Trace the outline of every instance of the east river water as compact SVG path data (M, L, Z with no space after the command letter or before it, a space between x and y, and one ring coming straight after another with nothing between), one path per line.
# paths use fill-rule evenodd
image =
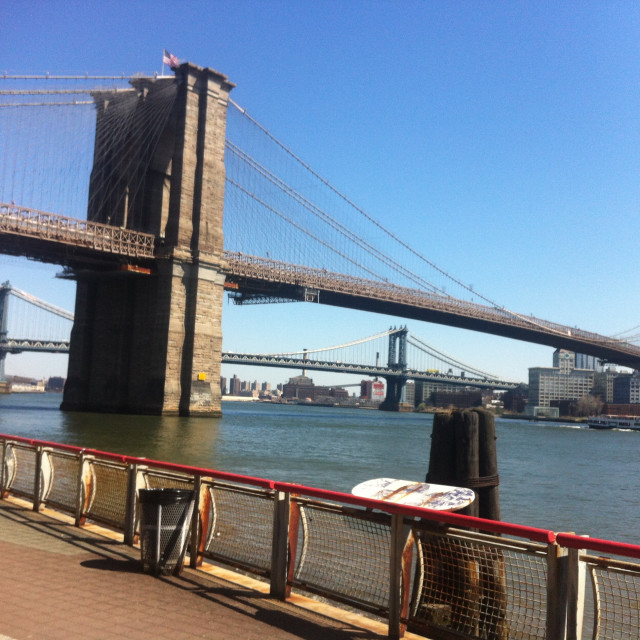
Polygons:
M0 433L70 444L78 446L297 483L346 492L363 480L381 476L423 481L428 468L432 416L425 414L390 413L366 410L255 403L223 402L223 416L218 419L110 415L60 412L61 396L53 394L0 394ZM640 432L592 430L568 425L496 419L496 425L502 520L515 523L640 544Z

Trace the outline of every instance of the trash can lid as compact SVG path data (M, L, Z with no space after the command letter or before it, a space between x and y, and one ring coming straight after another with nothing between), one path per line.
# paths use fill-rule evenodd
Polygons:
M158 488L154 489L139 489L138 493L139 501L143 503L148 503L164 505L181 503L191 501L195 495L193 490L170 488Z

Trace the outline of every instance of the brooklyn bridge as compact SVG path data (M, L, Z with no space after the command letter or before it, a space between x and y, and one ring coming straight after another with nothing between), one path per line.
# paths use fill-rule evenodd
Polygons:
M221 317L225 290L237 305L294 301L330 305L452 326L574 351L633 368L640 368L640 348L626 341L542 319L505 308L444 271L332 186L229 97L234 85L220 72L185 62L170 76L122 78L4 76L0 109L0 252L63 266L64 276L78 282L69 350L69 367L62 407L70 410L215 416L220 410L219 375L223 359ZM398 390L390 384L387 404L398 403Z

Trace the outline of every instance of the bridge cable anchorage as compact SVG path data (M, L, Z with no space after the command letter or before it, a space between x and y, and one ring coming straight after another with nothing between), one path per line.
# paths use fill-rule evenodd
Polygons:
M338 190L281 142L262 125L249 115L246 109L242 108L230 98L229 102L233 106L285 152L309 172L332 192L385 234L419 259L459 286L481 299L492 306L501 309L505 308L490 299L480 294L468 285L455 278L443 269L439 267L394 234L352 201L348 197Z
M301 205L308 211L333 229L380 261L419 285L425 286L433 291L442 295L447 295L443 290L414 272L408 269L393 258L387 255L346 227L328 213L310 201L288 184L276 176L265 167L228 139L225 147L251 168L256 171L284 193Z

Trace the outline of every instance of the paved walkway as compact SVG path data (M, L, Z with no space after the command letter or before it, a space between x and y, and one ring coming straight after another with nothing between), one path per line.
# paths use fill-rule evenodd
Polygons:
M0 640L50 639L83 640L124 638L136 640L190 639L194 638L254 640L374 640L386 637L386 626L297 596L292 602L283 603L269 598L265 585L231 572L212 568L208 572L185 569L179 577L154 577L142 572L139 551L126 546L96 527L75 528L68 518L48 512L36 513L14 500L0 501ZM420 637L407 633L407 639Z

